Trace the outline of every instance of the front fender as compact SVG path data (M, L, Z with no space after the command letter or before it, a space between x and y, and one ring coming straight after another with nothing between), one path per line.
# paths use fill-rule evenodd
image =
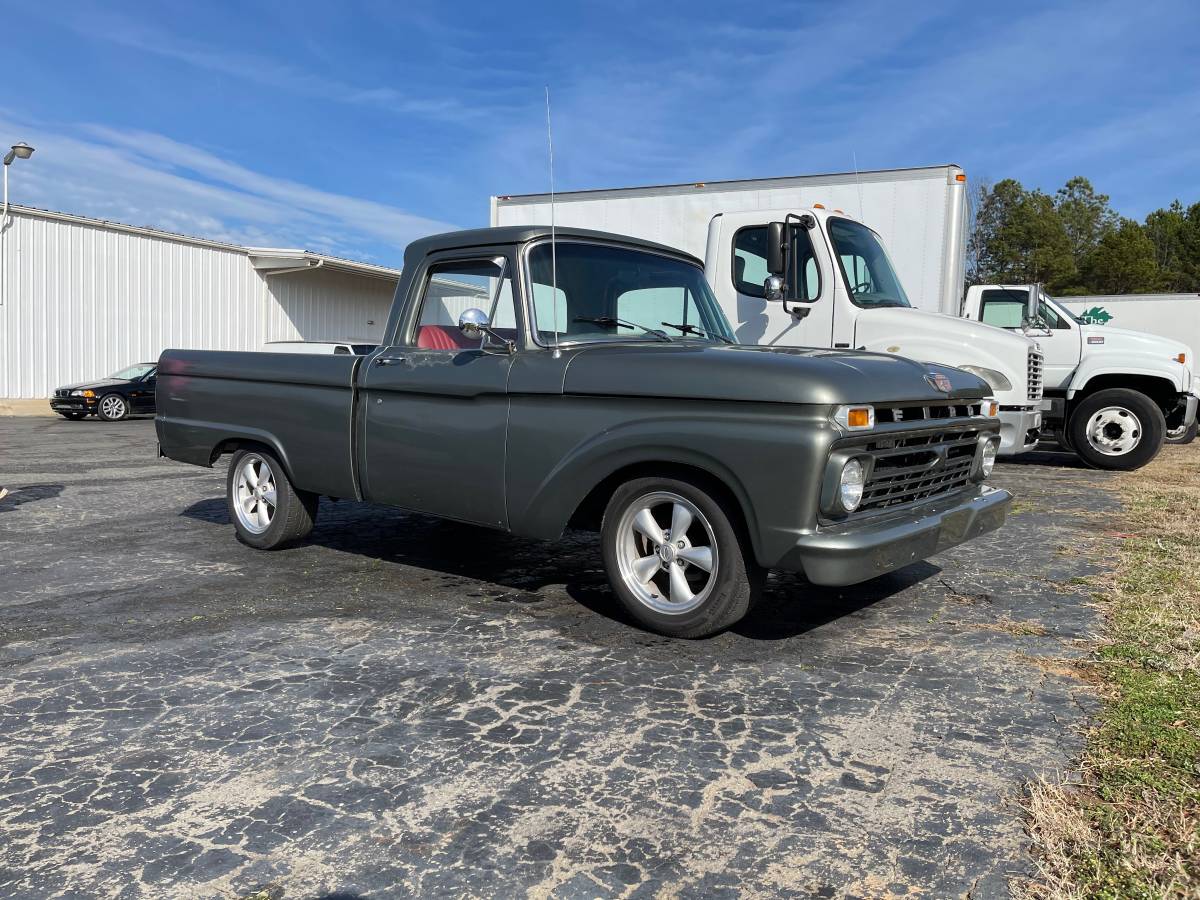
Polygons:
M1085 357L1077 368L1068 386L1067 398L1071 399L1093 379L1102 375L1139 376L1157 378L1170 385L1173 392L1180 393L1187 391L1184 366L1180 364L1166 364L1156 356L1146 353L1126 351L1115 351Z
M770 404L734 404L710 401L683 404L663 401L637 402L635 415L630 416L630 401L563 397L564 409L556 412L554 435L535 425L536 415L531 407L515 402L512 411L507 479L510 526L515 533L549 540L559 536L580 504L595 487L627 467L650 465L694 467L721 483L737 501L759 563L770 567L794 544L796 533L815 526L817 496L828 446L839 434L824 416L797 415L797 408Z

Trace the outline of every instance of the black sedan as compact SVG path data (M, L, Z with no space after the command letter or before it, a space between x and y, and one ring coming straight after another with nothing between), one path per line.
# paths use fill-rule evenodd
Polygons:
M106 378L58 388L50 400L51 409L68 419L80 420L92 414L109 421L121 420L132 414L155 412L156 363L139 363L121 370Z

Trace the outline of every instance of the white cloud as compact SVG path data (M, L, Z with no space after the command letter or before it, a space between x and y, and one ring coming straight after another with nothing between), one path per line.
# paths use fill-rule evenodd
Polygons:
M63 128L18 121L13 116L0 113L0 131L20 136L36 148L34 157L11 173L11 198L14 202L244 244L300 247L362 258L389 257L383 262L399 263L400 249L417 236L454 229L454 225L412 214L386 204L322 190L300 183L268 176L221 158L216 153L149 132L119 132L103 126L87 125Z

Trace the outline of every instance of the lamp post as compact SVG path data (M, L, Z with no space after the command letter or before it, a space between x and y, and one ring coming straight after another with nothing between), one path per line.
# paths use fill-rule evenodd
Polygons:
M9 202L8 197L8 175L9 167L15 159L29 159L34 151L32 147L22 142L12 145L10 151L3 157L3 209L0 213L0 232L7 226Z

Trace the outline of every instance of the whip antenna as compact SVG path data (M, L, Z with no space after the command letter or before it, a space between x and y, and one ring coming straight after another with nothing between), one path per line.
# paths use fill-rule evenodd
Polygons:
M554 342L555 354L559 354L559 329L558 325L556 251L555 191L554 176L554 161L552 135L550 93L548 85L545 85L545 92L547 134L549 157L551 236L552 270L552 289L551 302L553 313Z

